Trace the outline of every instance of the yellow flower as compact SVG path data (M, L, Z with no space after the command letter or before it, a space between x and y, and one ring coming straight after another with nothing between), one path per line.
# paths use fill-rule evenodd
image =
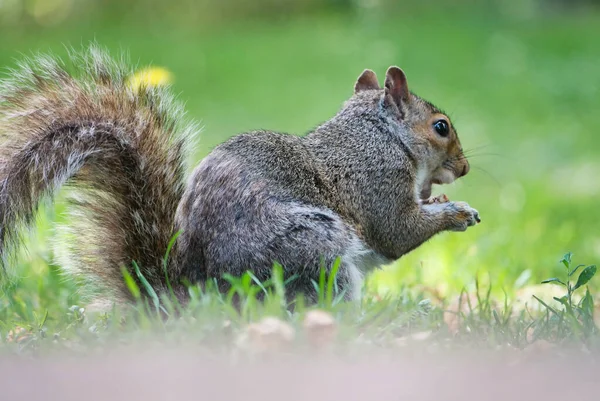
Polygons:
M173 78L171 72L164 68L160 67L149 67L138 71L129 78L127 83L133 90L139 90L141 86L148 87L157 87L172 84Z

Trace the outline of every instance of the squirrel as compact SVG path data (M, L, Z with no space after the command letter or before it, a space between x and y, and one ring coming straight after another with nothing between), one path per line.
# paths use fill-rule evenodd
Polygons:
M185 283L215 282L221 290L229 286L223 275L239 276L250 270L258 280L270 279L274 262L282 266L285 278L295 277L285 288L290 300L302 293L308 301L317 299L314 281L339 258L336 285L345 300L359 299L364 275L375 268L404 255L442 231L463 231L481 221L477 211L464 202L450 202L445 196L431 197L432 184L448 184L470 172L455 128L445 113L409 90L405 73L394 65L387 70L383 88L372 70L364 70L355 83L353 93L336 115L303 136L261 130L239 134L215 147L187 177L188 152L198 127L185 119L183 109L166 88L130 87L127 63L116 61L96 46L70 56L79 73L71 74L60 59L44 55L27 60L0 82L0 258L3 271L7 271L19 242L20 227L32 227L40 201L52 198L62 186L68 188L68 226L57 228L67 241L59 244L58 266L103 290L101 300L111 305L133 299L123 279L122 267L128 269L135 280L134 263L155 291L167 291L168 286L183 302L189 297Z

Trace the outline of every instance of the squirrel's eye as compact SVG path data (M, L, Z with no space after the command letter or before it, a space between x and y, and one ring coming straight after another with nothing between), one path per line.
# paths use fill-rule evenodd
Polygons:
M448 136L449 132L449 127L448 123L444 120L437 120L439 121L435 122L433 126L436 131L440 136L444 137Z

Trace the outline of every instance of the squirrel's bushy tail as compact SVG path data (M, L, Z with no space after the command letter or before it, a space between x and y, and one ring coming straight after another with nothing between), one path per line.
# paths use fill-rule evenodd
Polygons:
M65 183L69 188L69 216L66 234L67 242L61 245L60 262L64 268L99 284L112 296L122 300L128 297L121 271L122 265L132 270L132 261L136 262L151 286L164 288L165 281L162 262L170 240L174 234L174 215L184 189L186 170L186 147L196 130L194 125L182 126L183 111L164 89L130 88L127 82L130 72L125 65L111 59L103 52L94 46L82 53L73 53L71 57L76 74L68 73L61 61L51 57L40 56L27 60L0 82L0 268L6 271L11 263L8 253L19 244L19 229L33 224L40 200L51 198Z

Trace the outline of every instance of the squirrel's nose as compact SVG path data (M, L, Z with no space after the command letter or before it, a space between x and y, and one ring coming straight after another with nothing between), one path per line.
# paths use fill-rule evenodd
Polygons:
M463 167L463 169L459 177L463 177L464 176L469 172L470 168L469 164L467 162Z

